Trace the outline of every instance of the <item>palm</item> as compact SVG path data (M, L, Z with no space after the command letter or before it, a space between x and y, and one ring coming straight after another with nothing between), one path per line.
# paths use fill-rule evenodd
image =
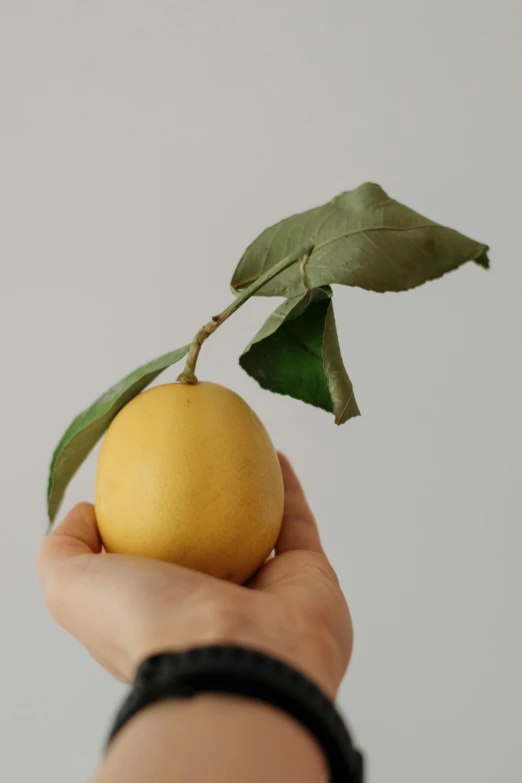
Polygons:
M313 675L333 694L346 668L351 648L351 625L348 609L335 575L322 549L316 525L295 475L283 457L281 463L285 483L285 510L280 536L274 553L245 587L179 566L138 556L110 554L103 552L92 504L78 505L48 538L40 551L39 562L49 607L55 619L85 645L95 659L116 677L125 681L132 680L137 666L147 655L167 649L178 649L219 641L245 644L265 650L299 665Z

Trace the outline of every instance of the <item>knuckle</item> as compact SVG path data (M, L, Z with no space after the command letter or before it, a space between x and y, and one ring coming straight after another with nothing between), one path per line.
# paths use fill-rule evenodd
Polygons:
M338 584L337 574L327 559L323 554L310 551L306 552L303 552L300 566L302 569L327 578L337 584Z
M54 531L43 540L38 549L36 555L36 565L40 575L41 580L44 581L52 567L53 560L52 555L52 548L54 544Z
M61 625L62 621L64 608L64 593L58 573L55 572L47 577L44 584L44 594L48 610L52 617Z
M77 557L59 564L45 571L42 581L45 599L50 614L60 625L66 626L73 612L72 599L76 580L89 564L88 558Z
M46 540L40 546L37 552L36 557L36 562L37 568L40 574L40 576L42 579L45 566L46 556Z
M317 567L322 560L322 555L316 552L309 550L301 550L299 553L299 567L304 569Z

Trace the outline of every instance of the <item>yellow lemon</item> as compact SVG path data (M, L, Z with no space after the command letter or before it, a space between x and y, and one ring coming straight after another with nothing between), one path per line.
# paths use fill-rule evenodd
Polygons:
M230 390L214 383L202 382L193 385L175 383L155 387L138 395L121 410L110 425L101 448L96 476L95 509L102 540L107 551L145 556L164 560L243 584L260 567L275 545L282 521L284 495L282 476L276 453L268 434L258 417L242 398Z

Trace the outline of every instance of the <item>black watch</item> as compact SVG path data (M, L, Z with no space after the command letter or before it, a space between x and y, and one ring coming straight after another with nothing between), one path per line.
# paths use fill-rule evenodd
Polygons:
M172 698L186 698L207 692L244 696L280 708L299 722L313 735L321 747L328 761L331 783L363 783L363 757L354 747L344 721L329 698L305 676L279 660L253 649L240 646L213 645L204 647L197 647L181 652L168 652L152 656L140 665L133 688L118 712L108 739L108 744L127 721L141 709L157 701Z

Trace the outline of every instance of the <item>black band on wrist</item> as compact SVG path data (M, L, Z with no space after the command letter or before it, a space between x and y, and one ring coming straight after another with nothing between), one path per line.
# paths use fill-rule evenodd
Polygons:
M108 739L108 744L128 720L141 709L157 701L172 698L185 698L207 692L244 696L278 707L302 724L315 737L327 757L331 783L363 783L363 762L361 754L355 749L343 720L333 704L323 692L302 674L275 658L245 647L225 645L213 645L206 647L197 647L181 652L170 652L156 655L144 661L139 667L134 686L118 712Z

